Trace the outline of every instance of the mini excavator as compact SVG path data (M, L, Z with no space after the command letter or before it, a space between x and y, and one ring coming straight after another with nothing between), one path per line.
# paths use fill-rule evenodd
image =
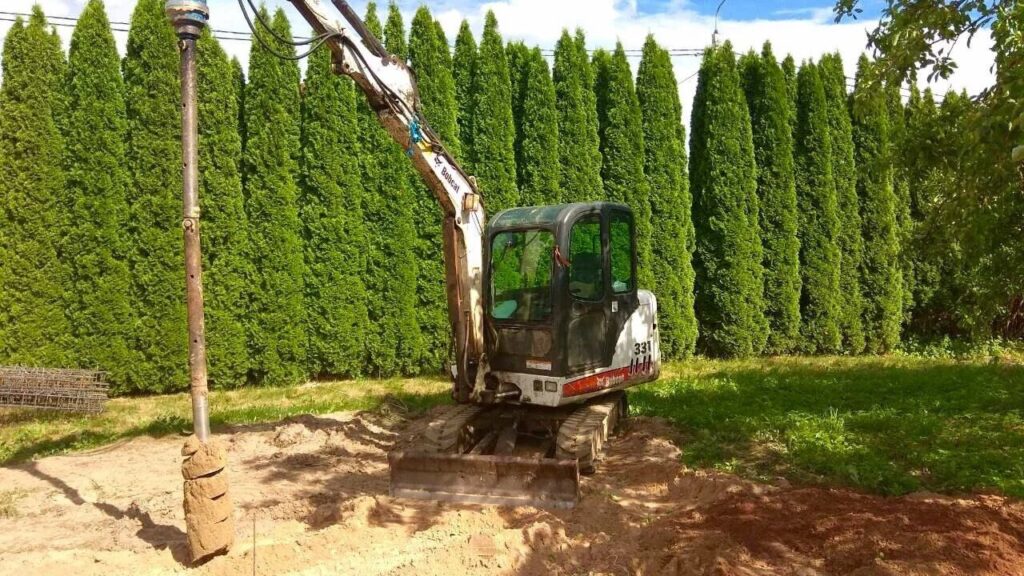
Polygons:
M485 190L458 165L423 116L414 73L403 60L387 51L345 0L328 0L338 12L331 14L319 0L290 0L315 31L314 48L322 44L331 50L333 71L353 79L386 131L402 147L443 210L442 232L448 314L454 347L451 371L453 404L440 410L408 445L389 454L391 494L398 497L490 504L573 507L580 498L580 473L590 473L601 456L602 446L627 411L625 388L658 379L660 364L656 298L650 291L638 289L634 216L626 204L595 202L508 209L485 221Z

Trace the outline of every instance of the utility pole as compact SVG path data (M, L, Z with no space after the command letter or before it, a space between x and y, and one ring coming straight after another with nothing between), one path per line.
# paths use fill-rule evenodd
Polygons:
M227 459L224 449L210 440L210 434L200 235L200 210L198 196L198 134L196 80L196 43L208 19L209 13L206 0L166 0L165 11L178 36L181 59L182 162L183 172L183 227L189 342L190 388L193 417L193 435L187 439L183 448L184 505L189 549L194 563L228 551L234 539L233 507L228 488L226 469Z

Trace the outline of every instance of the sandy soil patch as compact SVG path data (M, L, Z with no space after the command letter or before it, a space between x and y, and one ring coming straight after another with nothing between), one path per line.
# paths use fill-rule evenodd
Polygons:
M630 419L595 475L584 479L582 504L570 511L452 505L398 500L389 498L386 453L412 425L396 414L343 413L325 416L303 416L272 425L237 427L219 436L229 448L231 491L236 507L237 540L232 552L197 568L187 567L179 469L182 438L139 438L85 454L49 458L0 469L0 493L9 495L0 520L0 573L15 575L209 574L213 575L290 574L427 575L482 574L720 575L907 574L1024 574L1024 503L997 496L950 497L924 493L901 498L883 498L844 490L756 484L729 475L688 469L681 465L673 428L654 419Z

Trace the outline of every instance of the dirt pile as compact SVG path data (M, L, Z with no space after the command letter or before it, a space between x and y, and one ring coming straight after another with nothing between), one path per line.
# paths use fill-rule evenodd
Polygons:
M236 507L236 543L230 554L195 569L188 568L179 476L179 438L138 439L89 454L51 458L0 469L0 491L18 491L15 517L0 518L0 574L74 573L78 576L122 574L356 574L360 575L549 574L657 575L688 574L1024 574L1024 504L995 496L955 498L926 494L889 499L840 490L767 486L719 473L689 470L679 463L679 442L670 426L652 419L633 419L613 442L596 475L584 479L582 503L572 511L444 505L388 498L386 451L423 420L407 423L395 414L360 414L297 417L276 425L240 427L220 436L230 455L231 488Z

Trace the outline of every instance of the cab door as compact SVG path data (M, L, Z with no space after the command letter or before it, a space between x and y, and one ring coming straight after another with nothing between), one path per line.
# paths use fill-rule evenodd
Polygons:
M577 217L570 229L568 237L568 275L567 289L568 293L567 354L566 362L568 374L575 374L606 365L606 338L610 325L610 305L607 274L608 252L607 232L600 209Z
M606 212L608 241L609 279L608 283L610 306L605 343L606 347L605 351L606 365L610 365L616 352L615 348L631 317L639 306L636 276L637 271L635 226L632 212L626 206L610 205Z

